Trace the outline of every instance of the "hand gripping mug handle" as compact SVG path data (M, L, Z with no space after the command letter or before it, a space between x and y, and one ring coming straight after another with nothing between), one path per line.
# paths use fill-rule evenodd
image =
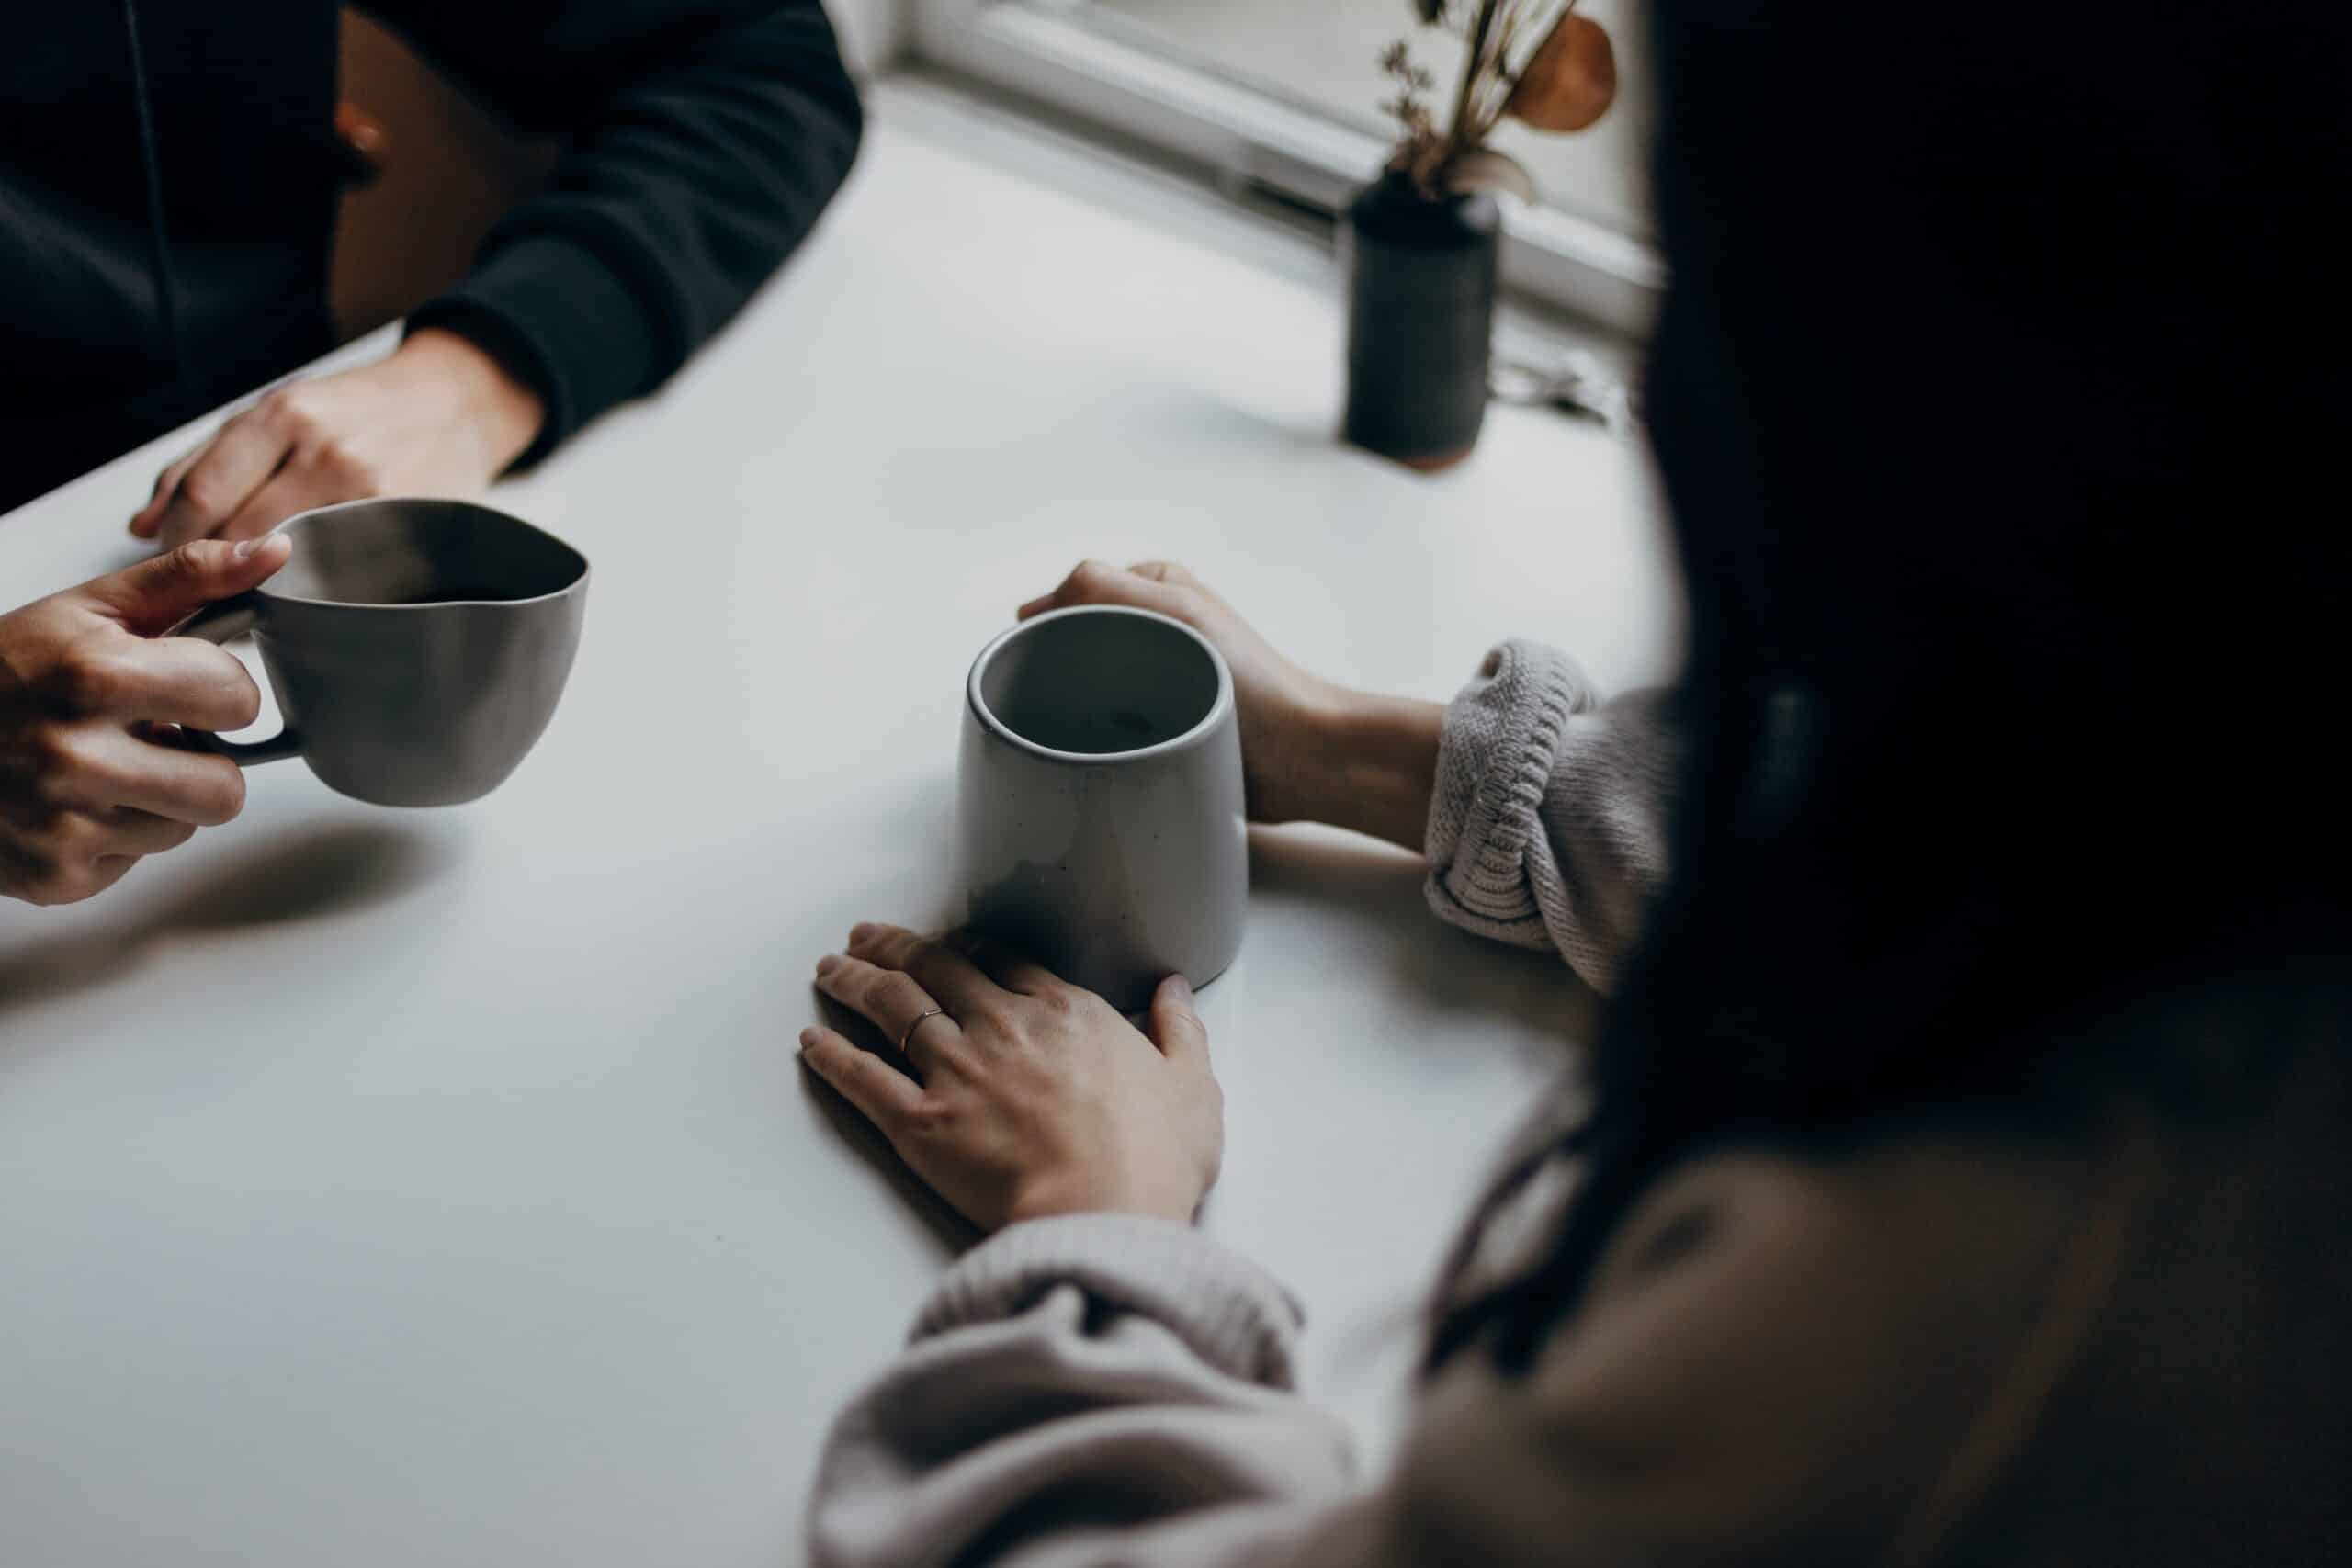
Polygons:
M259 603L257 595L250 592L209 604L174 630L171 635L189 637L222 645L252 630L257 619ZM273 736L256 742L233 741L212 732L183 728L183 735L194 749L228 758L243 768L298 755L301 746L293 729L288 726Z

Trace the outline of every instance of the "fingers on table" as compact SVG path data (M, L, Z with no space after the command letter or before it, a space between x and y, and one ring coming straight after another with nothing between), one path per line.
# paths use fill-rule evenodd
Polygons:
M152 525L152 533L165 548L209 536L239 512L280 468L294 443L278 400L267 399L229 420L188 467Z
M867 1019L917 1071L928 1076L960 1040L961 1032L951 1010L931 995L916 979L902 971L882 967L857 957L830 954L818 964L816 983L820 991Z
M989 980L1004 991L1029 996L1042 995L1066 984L1048 968L979 933L959 930L941 939L972 963Z
M148 501L130 520L130 530L137 537L153 537L162 515L175 494L179 485L188 470L209 447L200 446L178 457L159 473Z
M887 1134L890 1134L921 1106L922 1090L916 1082L876 1054L864 1050L835 1031L811 1027L801 1033L801 1055L808 1067Z
M1205 1027L1194 1010L1193 991L1189 984L1181 975L1171 975L1163 979L1154 993L1148 1016L1148 1035L1169 1060L1204 1066L1208 1061L1208 1039Z
M370 492L333 481L332 477L290 462L216 529L218 537L233 541L261 536L288 519L311 509L365 495Z
M1002 990L971 958L946 942L892 925L868 922L852 929L847 955L887 971L899 971L911 977L934 1004L958 1015L987 1008L1002 999Z

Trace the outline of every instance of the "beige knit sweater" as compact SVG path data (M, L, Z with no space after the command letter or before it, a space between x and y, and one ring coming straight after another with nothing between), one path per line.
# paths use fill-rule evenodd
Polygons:
M1620 1226L1581 1304L1525 1376L1506 1379L1471 1354L1431 1381L1393 1474L1357 1476L1338 1426L1292 1392L1295 1307L1261 1267L1188 1228L1127 1215L1083 1214L1012 1226L957 1261L917 1317L910 1347L840 1414L821 1465L808 1524L815 1560L842 1568L1220 1564L1909 1562L1941 1547L2013 1455L2012 1428L2037 1417L2051 1367L2065 1367L2084 1338L2077 1306L2113 1284L2116 1237L2154 1202L2143 1140L2091 1150L2030 1148L1952 1135L1894 1139L1827 1161L1742 1151L1695 1160L1658 1182ZM1658 704L1637 697L1602 705L1568 660L1539 646L1506 643L1448 712L1430 835L1430 901L1441 917L1504 941L1554 948L1604 987L1662 873L1661 802L1673 755ZM2063 1539L2064 1509L2035 1511Z

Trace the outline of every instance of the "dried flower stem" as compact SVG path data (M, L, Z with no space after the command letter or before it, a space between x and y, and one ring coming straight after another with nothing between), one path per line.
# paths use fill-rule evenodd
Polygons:
M1507 0L1479 0L1470 37L1469 52L1463 72L1440 165L1450 163L1476 141L1465 140L1465 132L1473 123L1473 98L1483 73L1488 39L1497 15Z

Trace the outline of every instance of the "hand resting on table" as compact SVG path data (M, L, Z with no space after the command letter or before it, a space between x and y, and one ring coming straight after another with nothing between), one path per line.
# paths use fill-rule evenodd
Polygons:
M298 513L322 505L393 494L469 499L504 471L533 442L545 421L542 400L484 351L448 330L428 329L415 333L388 359L350 371L280 386L227 421L206 441L162 471L149 502L130 520L130 532L166 548L211 536L236 540L259 536Z
M1222 1095L1211 1070L1206 1034L1180 976L1162 982L1141 1031L1097 997L995 945L966 935L931 940L893 925L862 924L852 931L847 951L818 961L817 988L873 1023L888 1042L882 1053L866 1051L832 1029L811 1027L800 1034L803 1062L875 1124L915 1173L983 1231L1058 1213L1120 1211L1188 1223L1216 1177L1222 1156Z

